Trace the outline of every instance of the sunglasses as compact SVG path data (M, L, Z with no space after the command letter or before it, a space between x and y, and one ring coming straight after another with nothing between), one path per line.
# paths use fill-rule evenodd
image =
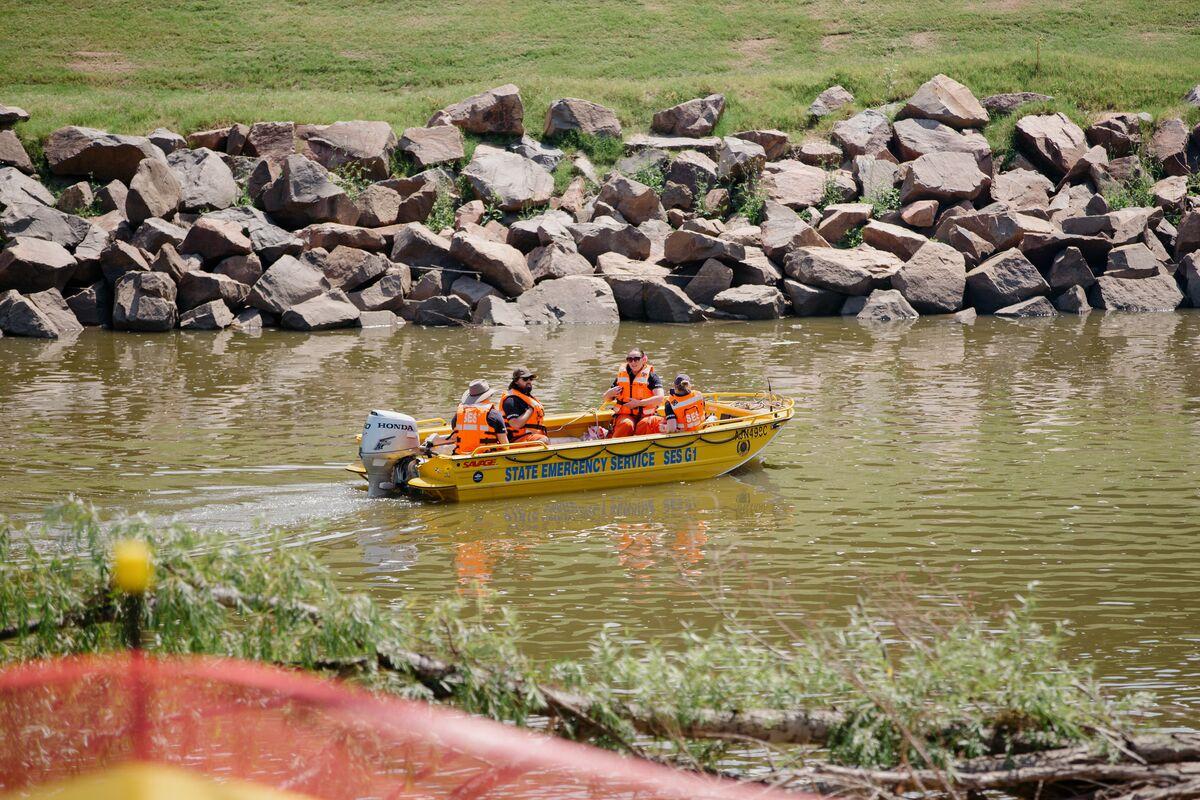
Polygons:
M638 361L643 360L644 356L627 356L626 361L629 362L634 362Z

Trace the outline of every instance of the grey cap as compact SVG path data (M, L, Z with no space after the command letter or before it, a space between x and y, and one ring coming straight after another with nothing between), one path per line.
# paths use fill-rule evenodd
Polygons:
M494 392L487 381L483 379L478 379L470 382L468 389L463 395L461 401L462 404L474 404L482 402L491 396Z
M526 367L522 366L513 370L512 375L512 379L515 380L523 378L536 378L537 374Z
M675 377L674 382L674 386L680 386L685 383L689 384L693 383L690 378L687 374L681 373Z

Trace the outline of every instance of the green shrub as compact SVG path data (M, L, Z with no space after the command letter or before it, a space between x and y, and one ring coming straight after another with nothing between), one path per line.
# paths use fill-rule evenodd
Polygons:
M763 218L767 196L756 177L735 186L731 192L732 197L733 213L744 217L752 224L756 225L760 224Z
M869 196L864 198L864 202L871 203L873 211L873 217L878 218L889 212L896 211L901 208L900 193L897 188L894 187L876 192Z
M598 136L581 132L577 130L571 130L562 135L551 140L551 143L565 151L579 150L584 152L600 171L611 168L624 153L624 143L620 138L608 136Z
M665 173L661 166L655 164L651 164L640 169L632 175L632 179L649 187L657 193L661 193L665 186Z

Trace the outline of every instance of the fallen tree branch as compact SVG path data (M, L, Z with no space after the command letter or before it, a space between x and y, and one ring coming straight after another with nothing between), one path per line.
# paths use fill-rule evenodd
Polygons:
M56 628L79 627L115 620L117 608L109 594L97 597L83 606L65 614L58 620L49 620L41 618L31 620L0 629L0 642L34 634L46 624Z

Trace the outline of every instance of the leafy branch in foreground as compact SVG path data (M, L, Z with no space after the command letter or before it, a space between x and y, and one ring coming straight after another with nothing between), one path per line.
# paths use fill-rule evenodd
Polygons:
M1078 745L1101 751L1129 735L1131 714L1147 702L1145 697L1106 698L1086 668L1071 664L1061 651L1066 628L1038 624L1033 603L1022 598L999 618L982 618L966 610L855 608L844 626L787 632L788 646L778 646L733 621L712 633L686 629L679 637L648 643L606 632L596 637L586 659L540 663L523 653L521 626L510 610L491 613L453 601L418 610L404 603L382 606L363 595L339 591L331 574L310 553L273 537L251 542L138 519L102 524L91 508L72 500L52 509L39 529L21 531L0 524L0 661L120 648L123 608L112 593L107 557L117 539L144 539L155 551L157 582L143 605L142 629L148 651L221 654L330 672L397 694L443 700L494 718L527 724L548 719L555 732L642 755L665 756L694 767L711 768L733 751L763 753L764 749L822 745L831 764L821 780L838 779L836 764L869 770L952 770L965 760Z

